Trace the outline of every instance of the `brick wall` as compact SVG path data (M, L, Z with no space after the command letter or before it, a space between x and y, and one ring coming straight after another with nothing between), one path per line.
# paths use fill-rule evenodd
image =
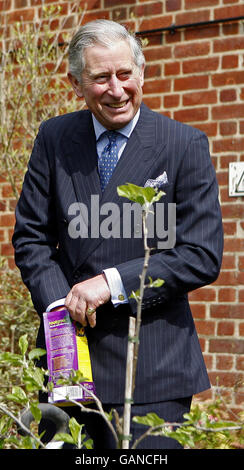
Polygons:
M224 395L230 400L231 408L240 409L243 402L243 393L234 391L234 385L243 380L244 324L243 318L244 308L244 200L240 197L229 198L228 193L228 163L244 160L244 73L243 68L244 24L241 20L230 22L176 30L174 34L158 32L144 35L149 42L144 49L147 61L146 78L144 88L144 102L153 109L203 130L208 135L213 162L215 166L218 178L225 233L225 249L221 273L217 281L213 284L190 294L191 304L204 355L213 387L213 391L200 395L201 399L211 397L215 392L215 385L223 386ZM88 4L84 22L98 18L108 18L125 23L134 31L142 31L182 24L244 16L244 7L243 0L164 0L160 1L148 0L88 0L79 4ZM13 211L14 205L9 184L0 178L0 253L9 256L10 265L13 265L12 250L9 240L11 236L14 219ZM38 20L41 0L0 0L0 14L7 15L9 22ZM73 20L70 11L70 2L46 0L46 4L58 3L64 7L63 13L67 16L66 29L70 30L73 26Z

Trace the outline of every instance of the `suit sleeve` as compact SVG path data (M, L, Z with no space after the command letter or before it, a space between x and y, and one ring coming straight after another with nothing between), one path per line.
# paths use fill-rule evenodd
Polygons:
M15 251L15 261L20 270L23 281L31 293L33 303L36 310L40 314L55 300L66 296L70 289L61 267L57 249L58 239L57 230L55 224L55 216L54 199L52 196L52 189L51 166L46 150L44 140L42 136L42 125L35 142L24 181L21 195L16 208L16 221L13 239L13 244Z
M149 308L155 305L173 300L193 290L214 282L218 276L222 259L223 243L222 220L218 197L218 187L214 170L209 153L208 141L205 135L199 131L195 130L181 159L175 180L175 189L176 217L176 243L172 249L166 249L151 255L147 273L153 279L162 278L165 282L162 287L145 289L143 301L144 308ZM138 258L116 266L120 274L128 297L132 291L139 288L139 277L143 267L143 258ZM136 300L130 299L131 308L135 314L136 308Z

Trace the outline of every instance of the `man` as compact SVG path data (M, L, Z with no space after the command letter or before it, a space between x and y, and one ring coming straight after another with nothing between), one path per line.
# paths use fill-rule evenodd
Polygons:
M124 398L125 369L129 315L136 315L136 302L129 295L138 288L144 257L143 239L135 233L125 237L124 199L117 195L117 186L130 182L140 186L157 185L166 193L158 214L163 218L163 208L174 207L176 211L176 239L172 246L161 247L157 229L149 240L152 249L147 274L154 279L160 278L165 281L162 287L146 289L144 294L138 365L132 415L146 415L151 410L168 421L180 422L184 413L189 411L192 395L209 388L209 382L187 298L187 292L213 282L218 276L222 254L222 227L215 173L210 158L206 136L200 131L151 111L142 103L142 90L144 73L144 57L139 44L121 25L105 20L97 20L84 25L72 39L69 50L69 78L76 94L85 99L88 109L57 117L42 124L35 142L16 213L16 225L13 240L18 265L41 320L37 344L45 347L42 316L44 311L66 307L73 319L86 326L96 391L106 410L116 407L121 415ZM84 419L74 406L70 413L85 421L96 448L112 448L114 444L112 437L94 415ZM116 207L120 209L116 233L111 230L112 237L104 236L101 229L107 208ZM159 437L149 437L141 442L141 448L178 448L177 440ZM77 208L83 208L83 213L89 213L89 224L74 224ZM99 201L99 223L94 230L94 201ZM114 159L118 162L108 182L107 165ZM133 440L146 430L132 423ZM103 133L107 130L117 131L116 140Z

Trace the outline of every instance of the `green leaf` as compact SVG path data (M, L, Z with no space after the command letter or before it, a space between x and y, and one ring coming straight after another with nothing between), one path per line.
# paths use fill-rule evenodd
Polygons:
M38 406L38 403L31 403L30 408L32 414L34 418L37 423L40 423L41 417L42 417L42 413Z
M130 200L134 202L139 203L141 206L151 204L158 201L165 193L154 188L150 187L142 187L131 183L127 183L126 185L122 185L117 187L117 191L119 196L125 197Z
M22 354L23 355L25 355L26 352L28 347L27 334L25 334L21 336L19 340L19 347Z
M27 403L28 401L28 399L24 390L18 386L14 386L12 389L12 393L6 395L6 398L10 400L23 405Z
M83 442L85 448L88 449L93 449L93 440L91 439L87 439L87 440Z
M149 413L145 416L137 416L133 417L133 421L137 422L137 423L152 427L159 426L165 423L163 422L166 422L155 413Z
M31 350L28 355L29 359L29 360L38 359L42 356L46 354L46 350L44 349L38 348L34 348L36 349Z
M15 366L19 366L23 365L23 360L21 355L8 352L3 352L5 353L0 353L0 362L3 363L10 363L10 364Z
M55 435L53 439L56 441L62 441L69 444L74 444L74 445L76 444L73 438L70 434L66 433L59 433L55 434Z
M165 281L159 278L153 281L151 277L149 275L149 287L152 288L156 288L161 287L164 283Z
M135 299L137 301L141 300L140 299L140 291L139 289L135 291L132 291L132 292L129 297L130 298Z
M36 367L37 368L25 368L23 372L23 379L25 383L27 391L32 391L41 390L43 386L44 378L44 371Z
M9 431L12 421L13 420L9 417L5 415L1 417L0 422L0 435L2 436Z
M75 418L71 418L69 422L69 425L70 431L74 441L78 448L80 448L81 435L81 431L83 427L83 424L80 425L76 420Z

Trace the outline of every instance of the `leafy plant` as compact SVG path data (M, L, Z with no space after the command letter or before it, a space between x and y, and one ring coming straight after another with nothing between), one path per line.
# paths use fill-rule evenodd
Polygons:
M71 418L69 422L69 426L70 432L72 434L62 433L57 433L54 438L55 441L63 441L63 442L74 446L79 449L83 448L90 449L93 447L93 443L92 439L86 439L86 434L82 433L83 424L80 425L76 420L75 418Z

